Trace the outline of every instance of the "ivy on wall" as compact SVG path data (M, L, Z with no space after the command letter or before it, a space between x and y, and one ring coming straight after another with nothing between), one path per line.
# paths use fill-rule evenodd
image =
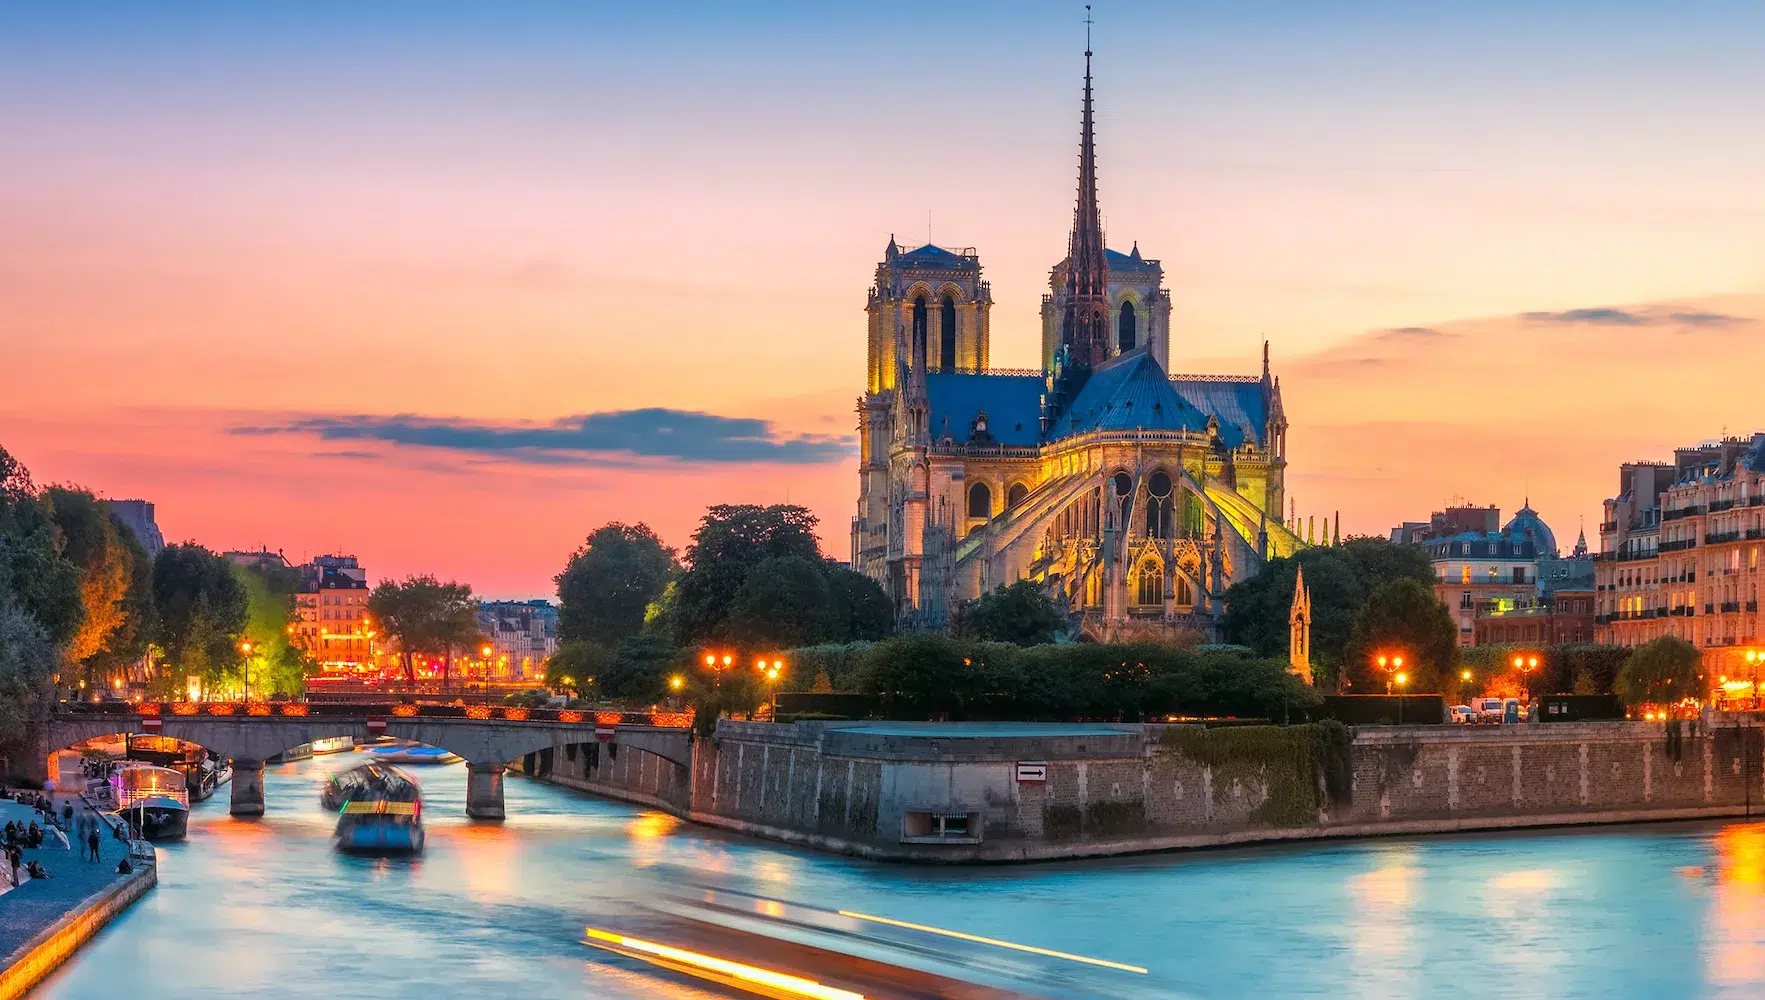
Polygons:
M1349 802L1352 776L1351 733L1347 726L1331 721L1291 726L1250 726L1211 728L1183 726L1169 728L1159 737L1162 746L1210 769L1216 804L1222 801L1234 783L1262 785L1266 790L1266 800L1249 816L1252 822L1281 827L1316 825L1324 808Z

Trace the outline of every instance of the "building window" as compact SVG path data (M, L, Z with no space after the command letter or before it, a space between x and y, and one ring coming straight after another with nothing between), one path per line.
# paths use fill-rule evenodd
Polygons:
M1175 605L1188 607L1193 605L1193 591L1187 579L1179 573L1174 576Z
M912 338L910 366L923 365L927 351L927 305L924 297L920 296L915 299L912 309Z
M1154 473L1149 482L1149 500L1146 513L1146 533L1149 537L1162 538L1169 537L1172 525L1172 483L1170 477L1163 470Z
M1141 566L1136 590L1137 604L1141 606L1161 606L1163 602L1163 585L1162 572L1156 563L1148 562Z
M1013 509L1023 502L1027 496L1027 487L1021 482L1012 484L1007 490L1007 509Z
M941 308L940 367L946 370L953 370L956 366L957 340L957 315L955 298L947 294L942 299Z
M1461 577L1460 581L1462 585L1469 585L1472 581L1472 568L1468 565L1461 566Z
M1132 481L1126 471L1116 473L1112 480L1113 489L1117 500L1118 514L1117 525L1124 530L1128 527L1127 520L1131 505Z
M1124 353L1133 350L1136 345L1136 314L1132 301L1124 301L1121 305L1118 322L1118 338L1119 350Z
M968 493L968 513L970 518L986 519L991 516L990 488L983 482L976 482L970 486Z

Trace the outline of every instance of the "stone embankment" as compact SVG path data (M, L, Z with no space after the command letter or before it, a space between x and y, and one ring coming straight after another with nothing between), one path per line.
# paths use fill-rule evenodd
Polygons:
M0 874L5 891L0 893L0 949L8 955L0 972L0 1000L13 1000L26 994L157 882L156 865L143 863L128 875L117 874L118 863L128 850L127 842L115 838L109 826L102 829L99 861L83 861L78 847L51 836L40 849L24 851L25 861L36 860L50 874L48 879L22 879L20 885L12 889L9 874ZM0 826L8 820L31 821L35 812L15 802L0 800Z
M980 862L1055 859L1282 840L1748 816L1765 810L1765 723L1755 717L1727 716L1699 723L1613 722L1470 726L1231 728L1149 725L1096 725L720 722L714 738L696 740L688 766L618 743L576 745L526 761L524 769L556 783L658 808L696 822L829 851L899 861Z

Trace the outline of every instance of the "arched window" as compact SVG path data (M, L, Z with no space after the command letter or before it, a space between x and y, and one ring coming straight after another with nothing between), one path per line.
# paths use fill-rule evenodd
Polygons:
M918 296L914 301L912 313L912 340L910 366L925 364L927 349L927 304L924 296Z
M970 486L968 493L968 514L970 518L990 518L991 511L990 488L983 482L976 482Z
M954 297L947 294L942 298L941 309L940 367L947 371L956 368L956 340L957 322L956 303Z
M1140 568L1136 590L1136 603L1141 606L1161 606L1163 602L1163 572L1156 563L1150 561L1143 564Z
M1007 492L1006 509L1014 509L1025 500L1028 491L1026 485L1020 482L1011 484Z
M1136 345L1136 314L1132 301L1124 301L1120 307L1118 322L1118 340L1119 350L1124 353L1133 350Z
M1112 479L1113 488L1117 501L1118 514L1117 527L1122 530L1126 530L1131 503L1132 479L1126 472L1122 471L1117 473Z
M1182 574L1178 573L1174 576L1175 605L1186 607L1193 605L1193 594L1192 589L1188 581Z
M1146 533L1149 537L1160 538L1169 537L1172 526L1172 483L1170 477L1162 470L1158 470L1149 480L1149 501L1146 512Z

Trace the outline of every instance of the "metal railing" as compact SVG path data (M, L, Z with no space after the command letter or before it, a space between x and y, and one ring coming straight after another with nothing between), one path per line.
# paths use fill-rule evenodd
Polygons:
M419 704L404 702L349 703L265 702L143 702L104 701L98 702L58 702L57 714L172 718L231 717L260 718L311 718L369 717L494 720L498 721L559 723L573 725L591 724L601 726L632 725L684 728L691 725L693 712L636 712L481 705Z

